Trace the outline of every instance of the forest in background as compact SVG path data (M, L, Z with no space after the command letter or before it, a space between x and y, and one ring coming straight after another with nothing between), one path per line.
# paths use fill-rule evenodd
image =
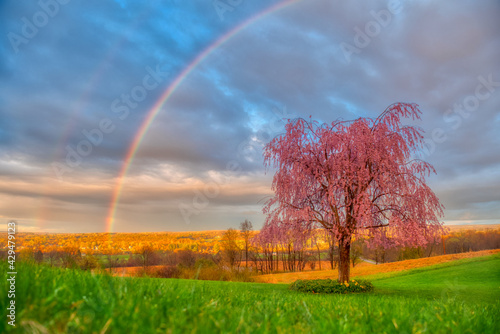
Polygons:
M116 273L118 268L135 267L138 275L147 274L151 276L227 280L250 280L251 275L278 272L293 272L297 271L335 269L338 264L338 246L331 237L322 230L313 230L303 238L286 236L271 243L267 241L263 242L258 238L259 231L252 231L251 224L238 230L234 229L210 231L190 232L120 233L16 233L16 251L20 258L50 265L87 270L103 268ZM376 263L383 263L434 256L500 248L500 225L457 225L448 227L447 234L424 247L410 247L370 248L363 238L355 239L351 251L351 266L355 266L364 259ZM0 257L7 258L7 234L3 232L0 236Z

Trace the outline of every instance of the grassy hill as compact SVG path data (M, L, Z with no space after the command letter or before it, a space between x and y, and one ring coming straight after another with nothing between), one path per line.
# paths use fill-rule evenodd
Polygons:
M361 278L365 276L381 273L395 272L402 271L439 264L466 258L479 257L491 254L500 253L500 248L493 250L489 250L445 255L400 261L375 265L366 262L362 262L358 264L353 268L351 264L351 277ZM290 283L298 279L302 279L306 280L311 279L338 278L338 269L331 270L309 271L277 273L255 276L256 282L269 283Z
M195 332L204 333L301 333L305 332L320 333L334 332L347 333L417 333L421 332L440 333L499 333L500 327L500 255L494 255L460 260L412 270L378 274L370 277L376 287L373 293L354 295L331 295L305 294L288 290L285 284L243 283L143 278L122 278L19 263L16 285L17 326L13 332L44 333L177 333ZM0 326L0 332L9 332L13 330L4 319ZM5 311L9 300L2 293L0 308ZM8 290L5 276L0 284L3 292ZM2 263L3 273L8 271Z

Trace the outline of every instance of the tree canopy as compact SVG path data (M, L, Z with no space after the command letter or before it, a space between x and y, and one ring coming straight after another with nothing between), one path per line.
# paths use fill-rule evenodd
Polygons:
M264 208L267 218L263 231L268 234L276 234L285 227L301 225L301 230L320 226L328 231L339 241L340 255L339 281L349 281L349 251L353 235L365 235L380 243L387 242L386 232L390 233L392 242L414 246L426 244L430 236L440 232L442 225L438 219L443 213L443 207L434 193L426 183L425 178L435 171L432 165L417 158L420 151L424 147L423 130L414 126L406 126L401 123L402 118L420 119L421 112L416 104L398 103L389 106L378 118L360 118L350 121L337 120L329 124L303 119L288 120L284 134L274 139L264 147L264 160L267 168L273 167L277 169L273 179L272 188L276 195L266 203Z

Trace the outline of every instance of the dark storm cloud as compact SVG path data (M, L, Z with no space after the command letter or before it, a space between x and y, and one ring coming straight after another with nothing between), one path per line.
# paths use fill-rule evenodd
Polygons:
M82 164L83 168L107 168L102 163L102 158L120 161L146 113L168 85L194 57L240 18L243 13L226 16L227 22L221 22L210 2L199 7L189 3L179 3L175 6L165 6L139 5L134 2L126 3L102 2L91 11L86 10L83 2L75 1L60 7L58 13L26 44L19 45L19 52L15 53L8 40L4 40L2 51L6 59L7 72L3 76L4 108L16 109L16 113L11 113L10 117L16 132L9 137L2 131L2 141L16 141L16 152L24 152L31 159L33 164L47 164L54 154L60 160L64 160L66 144L74 148L84 137L81 131L96 128L102 118L111 118L116 124L116 130L103 141ZM117 116L111 109L111 102L125 94L130 95L131 89L141 84L149 69L155 71L159 65L163 74L159 86L148 93L147 98L131 111L126 120L117 120ZM24 16L29 19L40 10L39 6L10 3L6 7L12 13L3 23L6 35L11 32L21 34ZM110 173L115 173L117 164L110 164Z

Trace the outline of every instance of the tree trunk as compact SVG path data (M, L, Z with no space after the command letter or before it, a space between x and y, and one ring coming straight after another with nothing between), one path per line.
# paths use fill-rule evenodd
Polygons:
M329 247L329 259L332 271L334 268L335 270L335 265L334 267L335 261L334 256L334 246L332 243Z
M245 258L246 266L248 269L248 240L245 240Z
M351 242L350 237L341 237L339 241L339 283L349 282L350 274L350 252Z
M316 245L318 253L318 259L319 269L321 272L321 254L320 249L318 243L316 243Z

